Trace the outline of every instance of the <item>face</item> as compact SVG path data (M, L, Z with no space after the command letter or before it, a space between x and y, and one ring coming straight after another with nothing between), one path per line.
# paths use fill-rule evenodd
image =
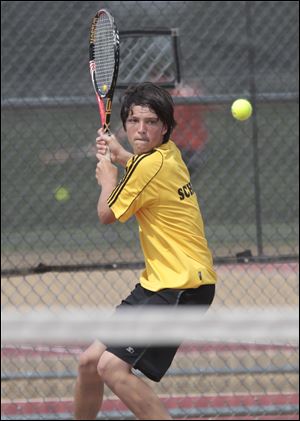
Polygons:
M146 153L161 145L163 141L163 135L167 132L167 128L158 117L155 112L146 106L133 105L126 121L126 129L128 140L133 149L134 154L141 154Z

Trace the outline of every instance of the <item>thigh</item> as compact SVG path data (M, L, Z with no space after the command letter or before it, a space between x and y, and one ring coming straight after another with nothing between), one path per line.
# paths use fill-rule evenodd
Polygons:
M101 356L98 362L97 369L98 372L102 378L106 379L113 375L119 376L122 372L126 372L128 373L132 370L132 365L131 365L114 354L109 351L105 351Z
M190 305L209 307L212 303L215 295L215 285L213 284L211 285L203 285L198 288L194 289L188 289L184 291L180 298L180 300L179 304Z
M136 284L135 287L126 298L122 300L120 304L116 307L116 311L121 308L123 309L124 307L131 306L139 306L147 302L153 296L154 292L147 290L140 285L141 284Z

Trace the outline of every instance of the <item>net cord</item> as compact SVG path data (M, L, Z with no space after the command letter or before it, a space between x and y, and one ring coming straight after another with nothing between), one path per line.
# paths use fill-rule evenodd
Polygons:
M115 312L105 309L91 309L83 310L73 309L19 312L12 310L6 310L2 312L1 328L2 332L1 344L22 344L26 343L45 344L71 344L91 342L96 339L112 344L136 344L141 345L147 343L167 345L180 343L184 341L193 342L213 341L269 343L285 343L290 341L298 343L299 339L299 320L298 309L285 308L264 310L256 309L226 309L210 310L206 313L196 308L156 308L121 310Z

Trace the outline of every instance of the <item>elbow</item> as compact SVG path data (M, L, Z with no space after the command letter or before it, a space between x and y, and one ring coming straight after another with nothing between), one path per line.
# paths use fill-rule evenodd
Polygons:
M98 215L99 219L101 224L107 225L112 223L116 220L112 212L108 213L104 212L100 212Z
M110 224L114 221L112 221L108 218L104 217L99 217L100 223L106 225Z

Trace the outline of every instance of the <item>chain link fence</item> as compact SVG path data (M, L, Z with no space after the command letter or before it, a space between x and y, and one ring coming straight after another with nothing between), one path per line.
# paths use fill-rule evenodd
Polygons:
M193 189L197 192L205 223L208 242L213 253L219 280L214 307L274 307L298 305L298 242L299 176L298 107L299 5L298 1L203 1L199 2L133 1L98 2L2 1L1 76L1 168L2 228L1 237L2 309L17 308L22 311L36 308L114 306L131 290L143 265L136 221L104 227L98 222L96 208L99 191L95 178L96 160L94 146L99 117L88 68L88 38L91 19L99 8L107 7L114 16L120 31L120 73L113 108L112 129L126 145L126 138L120 123L118 98L128 84L150 80L168 88L175 100L177 125L172 137L179 146L190 170ZM174 368L157 388L173 409L173 415L179 417L262 416L266 415L298 417L297 399L298 383L297 346L260 347L252 345L211 346L203 344L197 350L184 348L175 359ZM18 348L6 346L2 350L2 413L5 418L19 419L29 414L50 420L48 412L54 412L57 419L70 410L78 349L25 347ZM244 122L235 121L230 114L231 102L241 97L250 99L254 109L252 118ZM131 418L124 408L110 405L108 390L104 419ZM210 402L212 394L221 399L222 403ZM239 394L247 395L246 401L234 399ZM29 407L15 404L25 399ZM30 404L32 399L40 399L39 404Z

